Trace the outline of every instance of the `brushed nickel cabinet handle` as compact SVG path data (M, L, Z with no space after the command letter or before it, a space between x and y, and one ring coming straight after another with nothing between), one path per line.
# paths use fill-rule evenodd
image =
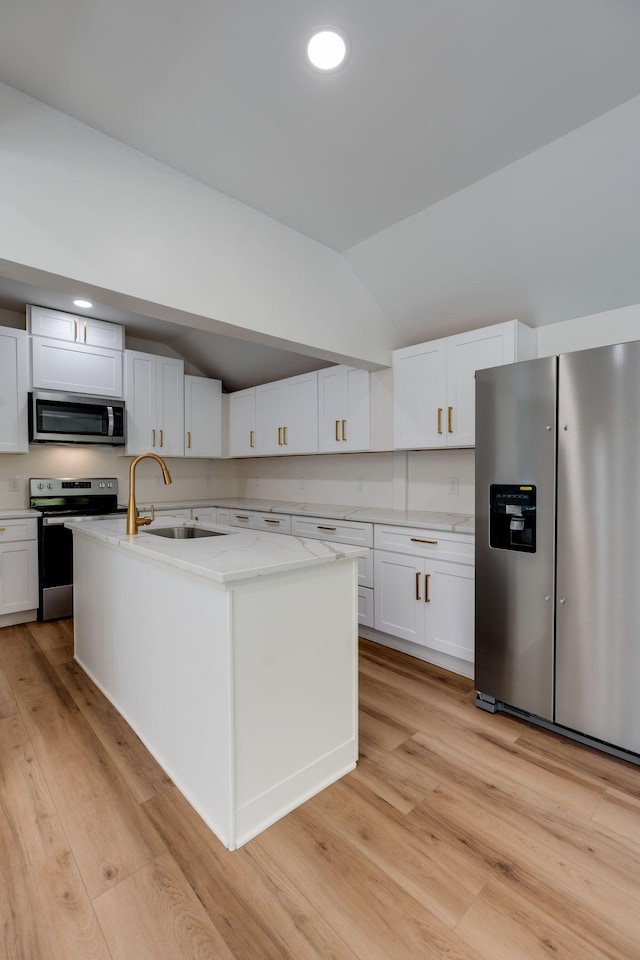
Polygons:
M425 602L427 603L431 602L429 592L430 574L425 574Z
M436 540L412 537L410 542L424 543L426 544L437 545L438 541Z
M347 440L346 431L346 420L343 419L341 422L342 424L342 441L346 441Z
M449 406L447 409L447 425L448 433L453 433L452 422L452 413L453 407Z
M437 412L437 431L438 435L442 435L443 431L442 430L442 418L443 408L438 407Z

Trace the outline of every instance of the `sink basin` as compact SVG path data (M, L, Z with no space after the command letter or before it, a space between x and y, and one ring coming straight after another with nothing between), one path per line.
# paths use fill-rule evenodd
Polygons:
M148 529L144 531L146 533L172 539L190 539L208 537L213 537L226 535L226 533L187 526L175 526L163 528Z

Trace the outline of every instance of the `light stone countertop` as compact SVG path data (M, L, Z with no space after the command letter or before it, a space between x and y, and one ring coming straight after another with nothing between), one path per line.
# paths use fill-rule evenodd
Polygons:
M164 502L154 504L157 510L219 506L223 508L303 516L306 515L325 519L348 520L413 527L425 528L445 532L463 533L473 535L475 531L475 518L469 515L443 512L382 508L263 499L237 498L212 498L207 500ZM149 512L150 504L141 502L139 509L144 512Z
M168 565L219 584L225 584L338 561L366 556L368 548L253 530L241 530L201 523L195 524L176 519L175 525L194 525L220 531L227 535L187 540L174 540L156 536L142 530L134 536L126 535L126 517L91 521L71 522L66 524L75 534L90 537L135 553L154 562ZM156 519L153 526L160 528L167 526L171 520L165 515Z
M11 508L1 509L0 507L0 519L14 519L31 518L29 517L37 518L41 516L40 511L27 508Z

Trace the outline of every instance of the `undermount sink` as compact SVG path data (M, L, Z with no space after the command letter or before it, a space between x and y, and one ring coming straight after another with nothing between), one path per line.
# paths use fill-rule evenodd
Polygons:
M199 528L187 526L173 526L175 527L158 528L145 530L144 532L154 535L172 539L190 539L206 537L213 537L227 535L223 532L215 531Z

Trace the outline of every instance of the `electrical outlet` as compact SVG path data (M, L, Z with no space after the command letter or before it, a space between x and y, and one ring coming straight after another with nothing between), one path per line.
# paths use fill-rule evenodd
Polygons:
M8 483L8 487L10 492L19 492L19 480L15 477L10 477Z
M459 478L453 477L448 479L448 491L449 495L457 495L459 492Z

